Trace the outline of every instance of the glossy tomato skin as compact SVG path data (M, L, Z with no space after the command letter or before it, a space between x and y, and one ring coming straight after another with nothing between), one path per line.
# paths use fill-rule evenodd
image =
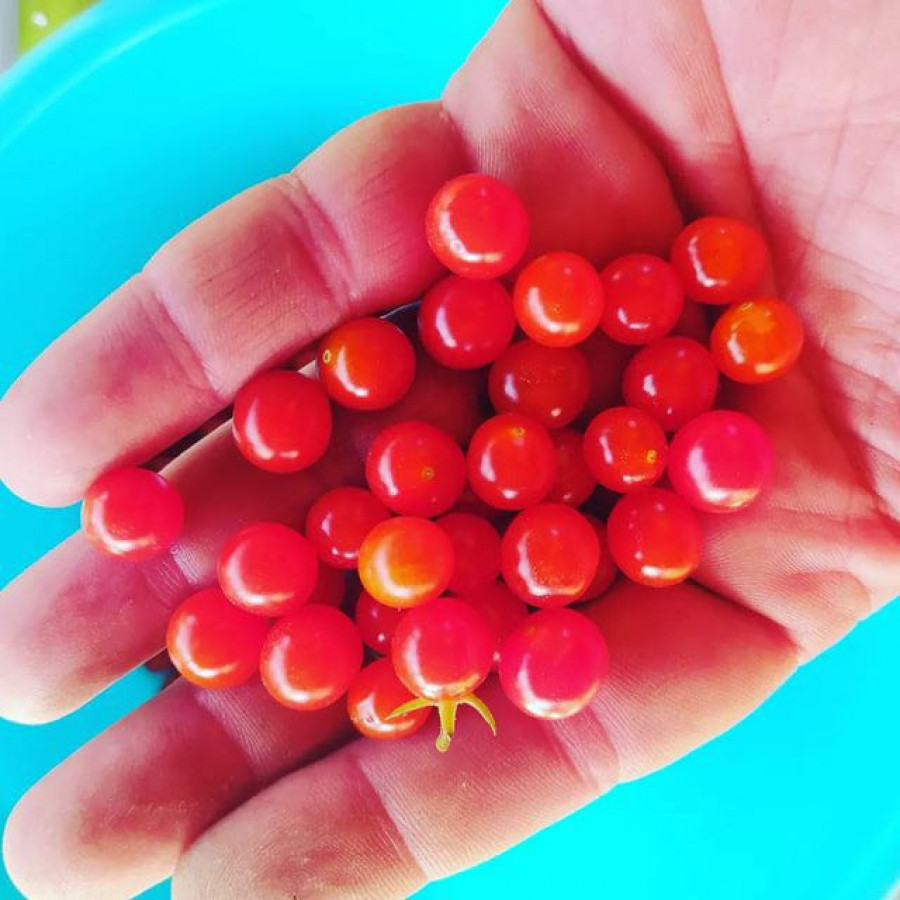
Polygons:
M499 672L502 689L516 707L535 718L561 720L582 711L596 695L608 671L608 650L602 634L595 624L583 614L570 609L559 608L541 610L528 616L508 637L501 647Z
M232 423L232 430L238 449L249 462L261 469L280 474L292 473L308 468L320 459L328 448L332 431L331 407L322 385L316 380L294 371L277 370L259 374L240 389L235 399Z
M598 483L612 491L624 493L652 485L661 477L666 467L667 445L665 435L661 427L651 415L639 409L626 407L614 407L599 414L592 420L585 432L583 446L585 460L589 469Z
M491 584L461 595L460 599L474 607L484 618L493 635L495 651L495 665L499 658L498 654L503 641L528 614L528 608L525 602L517 596L501 581L496 581Z
M666 432L674 431L698 415L712 408L718 391L719 377L715 362L707 349L696 341L682 337L665 337L641 349L629 362L623 375L623 392L626 405L644 410L656 419Z
M396 709L413 699L413 695L399 680L389 659L378 659L363 668L351 684L347 694L347 706L349 718L358 731L366 737L381 740L392 740L412 735L426 723L431 710L427 708L415 710L396 717L390 717Z
M484 174L471 173L454 178L439 189L432 200L426 215L426 236L431 249L442 264L456 274L471 279L495 279L511 271L521 259L528 245L529 223L526 209L514 191L501 181Z
M232 603L249 612L268 617L275 617L287 614L309 600L318 580L319 566L315 550L311 542L298 532L282 524L273 522L259 522L245 527L231 536L225 544L218 559L217 572L220 587Z
M389 653L394 631L398 623L407 612L403 609L387 606L374 599L367 591L363 590L358 598L355 610L355 620L364 644L378 653L384 655Z
M295 613L279 620L272 628L263 647L260 662L260 674L264 685L272 697L286 707L302 711L310 711L324 708L339 700L347 690L361 668L363 657L362 641L354 623L346 614L329 606L316 604L304 606Z
M390 516L388 509L368 491L355 486L343 486L323 493L308 510L305 526L306 535L315 548L321 562L333 567L346 570L355 569L358 563L359 549L364 538L377 524Z
M593 529L598 540L599 552L599 564L594 578L582 597L582 602L598 598L608 590L615 581L619 570L609 551L605 524L598 518L589 514L584 514Z
M712 354L721 372L734 381L747 384L763 383L782 376L793 366L800 356L804 341L804 333L801 320L791 308L777 298L761 297L728 307L715 324L710 339Z
M532 340L550 347L570 347L582 342L596 329L602 315L604 302L603 287L600 277L591 263L577 254L564 251L546 253L535 259L524 268L516 280L513 293L513 301L517 321L522 329Z
M758 291L765 277L768 266L768 251L763 237L755 228L739 220L711 216L698 219L687 225L675 240L671 254L671 262L677 271L688 296L699 303L725 304L744 300Z
M549 429L564 427L572 422L584 410L590 392L590 371L586 360L578 348L560 348L546 347L528 339L512 344L492 365L489 373L488 386L491 402L497 413L514 412L531 416Z
M464 452L449 434L427 423L415 421L406 421L386 427L375 439L368 450L366 462L366 477L370 490L379 501L394 512L401 515L431 517L447 512L458 500L462 493L466 479L466 464Z
M396 517L380 523L367 536L360 549L359 576L364 588L377 600L385 605L401 608L416 606L439 596L447 587L453 574L455 559L453 546L448 536L437 524L426 519L411 517Z
M668 262L651 254L636 253L623 256L609 263L600 273L604 288L604 308L600 327L612 339L627 345L643 345L668 334L678 322L684 306L684 292L677 272Z
M500 536L492 524L481 516L464 512L452 512L438 519L437 523L448 536L454 548L455 568L448 588L453 594L461 595L484 588L493 583L500 573Z
M515 594L531 605L545 607L566 605L582 598L594 579L599 563L600 550L594 529L582 514L563 504L543 503L529 508L518 514L507 529L502 539L501 564L504 581Z
M183 529L184 519L184 507L179 492L165 478L149 470L132 467L112 469L98 478L87 490L81 510L82 527L86 537L95 548L108 555L131 561L141 561L155 557L167 551L178 539Z
M694 511L683 498L666 489L649 488L622 497L613 509L607 523L607 538L610 552L619 569L632 581L652 587L666 587L685 581L699 565L702 548L702 534L699 521Z
M556 451L548 431L536 419L516 413L505 413L485 420L472 436L467 453L467 464L469 483L476 496L491 507L507 510L522 509L544 499L552 487L556 472Z
M391 657L396 674L413 695L434 701L459 699L473 692L484 681L491 669L494 651L494 637L484 617L472 606L459 599L446 597L437 599L408 611L396 628L392 642Z
M557 455L556 476L552 487L547 497L547 501L562 503L574 507L580 506L588 500L596 486L594 477L587 465L583 448L584 439L581 433L573 429L559 429L551 432Z
M364 317L346 322L338 326L320 342L317 358L317 369L323 386L334 402L351 409L369 411L385 409L400 401L410 389L416 375L416 358L413 346L406 334L395 324L375 317Z
M238 608L217 588L209 588L191 595L176 608L169 622L166 641L169 655L176 668L188 681L205 688L233 688L248 681L256 675L263 645L269 630L269 621Z
M735 512L745 508L756 500L770 479L774 464L774 452L767 434L757 422L745 414L728 410L715 410L697 417L677 432L672 441L669 466L669 478L675 491L696 508L708 512Z
M496 280L475 281L450 274L426 291L418 313L418 330L421 341L428 354L439 363L453 369L475 369L492 363L511 342L515 331L515 319L511 298L504 286Z

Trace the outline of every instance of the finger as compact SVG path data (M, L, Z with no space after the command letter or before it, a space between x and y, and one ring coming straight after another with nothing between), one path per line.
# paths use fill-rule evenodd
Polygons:
M439 271L428 252L421 222L434 187L464 167L459 144L434 104L386 111L354 125L309 157L295 172L253 188L199 220L163 247L144 269L46 350L12 387L0 405L0 477L13 490L32 501L52 505L73 502L99 473L115 463L148 459L220 409L251 374L282 359L344 318L412 299Z
M595 608L596 619L609 638L611 678L589 711L564 722L541 723L511 710L495 689L486 692L498 717L499 736L495 739L473 718L462 718L454 747L445 755L436 753L428 729L410 739L388 745L356 741L313 765L289 775L244 804L204 834L181 859L173 884L173 897L190 899L295 896L380 898L405 897L424 884L480 862L590 801L611 787L665 765L742 718L787 676L794 664L793 646L777 628L740 607L728 605L693 585L658 591L623 585Z
M99 736L54 770L21 800L7 822L2 849L8 870L21 891L29 898L62 897L118 900L135 895L170 875L181 852L205 827L292 766L320 756L348 732L347 716L340 705L312 714L299 714L275 704L258 682L223 692L201 691L181 680Z

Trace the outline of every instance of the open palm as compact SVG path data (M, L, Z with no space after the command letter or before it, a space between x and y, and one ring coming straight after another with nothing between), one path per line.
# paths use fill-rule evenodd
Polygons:
M490 687L500 736L473 727L447 756L435 753L428 733L392 744L348 740L341 708L300 716L275 705L258 685L206 694L181 681L83 748L31 791L12 815L3 846L10 872L30 897L126 897L175 872L174 894L188 898L402 897L428 881L480 861L624 781L664 765L743 718L801 663L838 639L900 587L900 121L894 62L900 49L900 8L888 2L684 0L676 4L614 0L516 0L449 86L442 102L390 110L352 126L282 178L255 188L204 218L161 250L149 266L44 353L0 402L0 476L25 498L52 505L74 501L98 473L116 463L146 460L222 408L250 374L286 359L343 318L414 300L439 273L421 234L425 204L438 185L459 172L478 169L500 176L524 196L534 223L533 251L567 247L599 261L632 248L664 251L685 213L714 212L759 220L773 245L779 291L804 317L809 344L800 369L774 385L734 391L727 401L750 411L770 430L778 457L776 483L761 502L737 519L705 517L705 558L694 582L662 591L619 583L592 611L610 640L612 677L589 711L552 725L516 715ZM0 714L23 722L47 721L79 705L162 647L168 613L190 589L212 581L217 547L238 524L257 518L295 520L316 491L345 464L336 457L313 473L280 478L252 470L239 459L226 432L218 432L190 450L170 470L191 511L186 536L170 557L129 566L97 556L77 534L8 586L0 605Z

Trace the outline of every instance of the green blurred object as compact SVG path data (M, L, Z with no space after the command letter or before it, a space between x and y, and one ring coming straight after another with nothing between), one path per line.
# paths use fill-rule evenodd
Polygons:
M22 54L32 48L71 18L94 4L97 0L19 0L19 49Z

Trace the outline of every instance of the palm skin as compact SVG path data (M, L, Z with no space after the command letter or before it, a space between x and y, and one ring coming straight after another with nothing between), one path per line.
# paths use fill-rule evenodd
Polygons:
M174 872L175 897L401 897L425 882L480 861L622 782L659 768L742 719L804 661L838 639L900 586L900 427L897 423L900 197L900 93L894 87L900 11L890 2L635 3L630 0L523 0L514 2L444 93L443 103L384 112L345 131L284 178L256 188L197 223L162 250L145 270L52 347L24 374L0 404L0 476L26 498L51 505L73 501L98 472L118 461L146 459L219 408L251 373L287 356L345 316L415 298L438 273L421 236L422 215L429 196L444 179L473 167L504 177L525 197L535 224L533 250L565 246L601 260L629 248L665 249L684 212L722 212L760 221L773 245L778 290L804 317L809 343L800 368L779 384L733 392L727 402L751 411L771 432L779 458L776 482L763 501L738 519L705 517L706 556L695 583L656 592L621 583L592 610L609 638L613 666L609 684L585 715L548 725L513 714L492 688L499 738L470 727L453 753L437 755L427 734L394 744L347 742L340 708L298 717L268 701L258 685L206 695L180 682L85 747L31 790L12 815L3 841L8 868L30 897L125 897ZM176 462L172 472L192 511L185 541L170 558L130 568L97 558L76 535L5 588L0 611L0 713L20 721L45 721L66 713L160 648L168 612L190 586L210 581L217 546L236 523L263 517L293 521L315 492L350 463L337 457L312 473L281 480L248 470L219 433ZM66 363L73 355L88 362L74 372Z

